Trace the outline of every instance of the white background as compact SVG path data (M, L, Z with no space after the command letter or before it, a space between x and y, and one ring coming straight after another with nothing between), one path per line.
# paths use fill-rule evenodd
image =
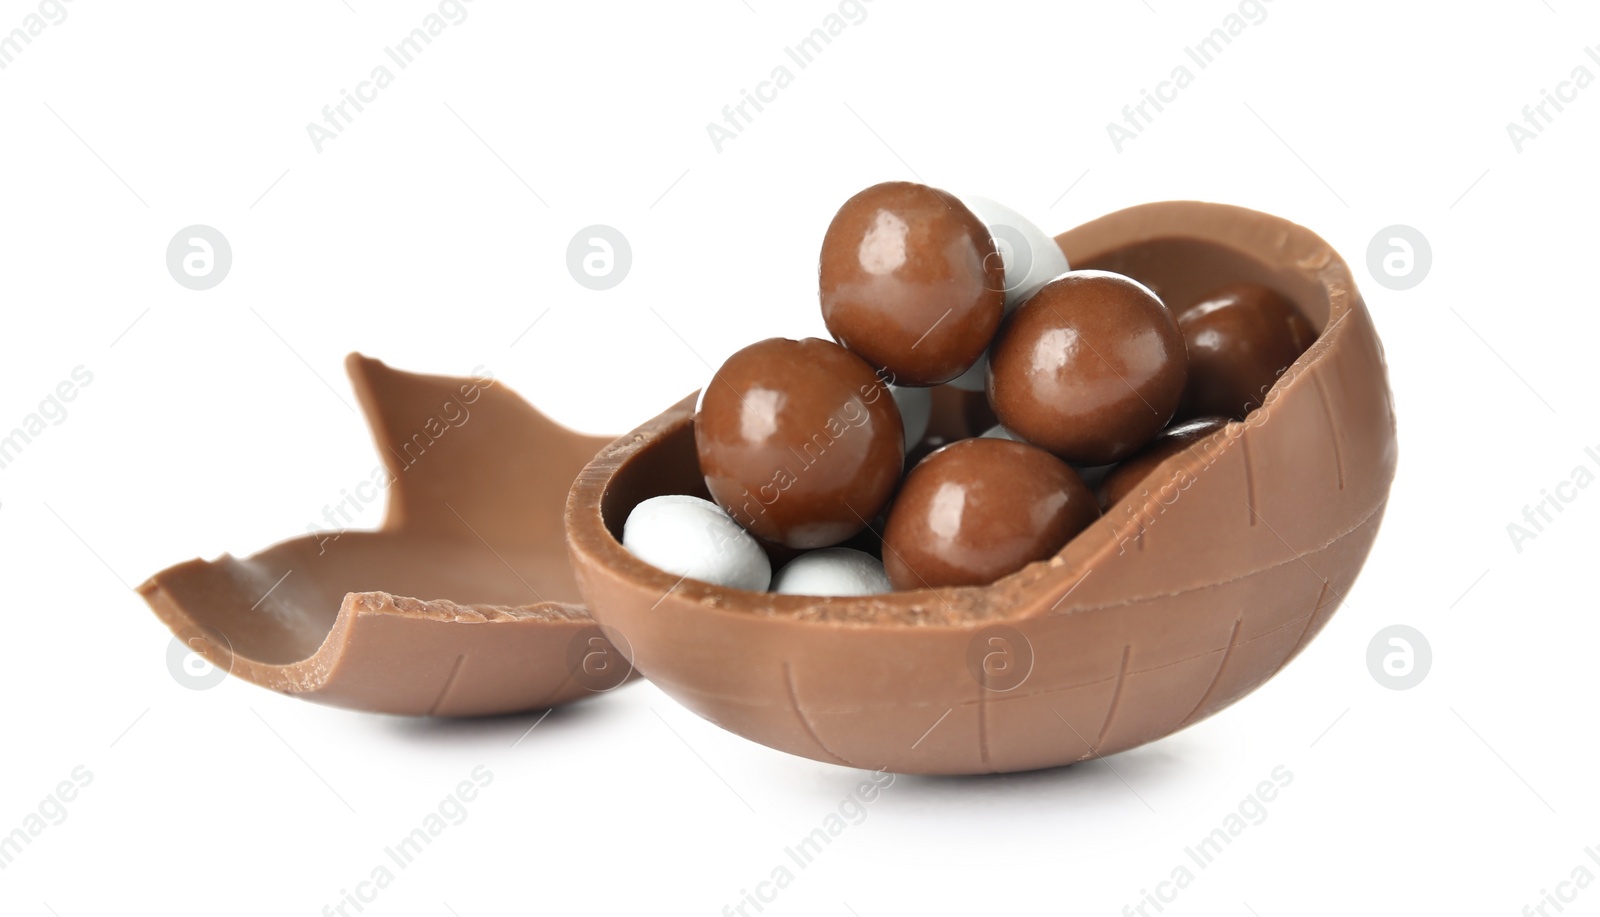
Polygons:
M189 691L167 672L168 634L129 587L183 558L252 551L301 532L374 462L339 361L356 349L410 370L465 374L481 363L557 419L592 432L623 432L698 386L713 363L762 336L818 334L815 255L832 210L866 184L907 177L1008 202L1053 232L1136 202L1197 197L1272 211L1314 228L1351 261L1387 348L1400 425L1401 465L1380 539L1346 605L1296 663L1253 696L1198 727L1112 759L1054 771L979 779L899 779L763 912L874 917L911 913L1128 913L1279 764L1294 780L1243 835L1166 906L1166 914L1518 913L1571 876L1600 838L1593 749L1598 487L1585 488L1536 538L1514 545L1506 526L1596 458L1594 240L1600 85L1586 88L1519 153L1505 126L1588 59L1600 16L1575 0L1508 0L1474 5L1278 0L1204 71L1182 53L1239 7L1229 1L933 4L877 0L720 153L705 130L838 6L825 0L559 4L478 0L319 154L305 131L437 5L425 0L130 4L77 0L0 73L0 429L10 430L80 364L94 375L67 413L0 473L0 546L5 594L0 833L10 831L80 764L94 780L0 875L0 911L20 916L124 913L145 901L169 913L318 914L352 888L477 765L495 776L467 813L368 906L366 914L725 913L838 805L865 774L780 754L718 730L644 684L554 713L521 741L534 716L470 722L400 720L317 707L231 679L209 691ZM231 274L205 293L179 287L164 266L168 239L196 222L219 228L234 248ZM1367 272L1367 243L1389 224L1413 225L1432 242L1432 272L1413 290L1388 291ZM1395 622L1417 627L1433 646L1433 670L1411 691L1381 687L1365 664L1372 635ZM631 240L632 272L613 290L582 289L564 264L572 234L600 222ZM1196 79L1119 153L1105 125L1184 62ZM3 0L0 32L22 24L38 0ZM1600 886L1568 908L1600 909Z

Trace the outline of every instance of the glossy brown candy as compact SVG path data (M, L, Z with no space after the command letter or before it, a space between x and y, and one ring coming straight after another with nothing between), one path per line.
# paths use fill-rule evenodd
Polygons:
M907 475L889 514L883 537L883 560L889 579L897 590L988 584L1031 563L1051 556L1101 514L1092 494L1073 468L1045 451L1025 443L976 437L953 443L928 456Z
M1311 325L1285 297L1261 284L1239 283L1218 290L1178 313L1178 323L1188 348L1189 376L1180 416L1220 415L1240 419L1262 404L1266 393L1290 364L1302 354L1316 337Z
M1004 269L993 239L985 225L964 204L944 191L916 183L892 182L871 186L852 197L838 211L824 236L819 265L821 312L833 338L875 367L888 370L895 385L934 385L951 380L973 365L983 353L1000 322L1004 304Z
M1077 464L1098 465L1118 461L1138 450L1167 424L1181 400L1186 374L1185 345L1178 326L1159 298L1149 288L1126 276L1096 269L1066 273L1043 287L1008 319L993 343L987 387L989 399L1001 423L1019 437Z
M709 382L695 418L695 439L701 470L710 494L735 520L759 537L791 548L808 549L835 545L858 533L888 501L903 469L904 447L901 419L891 394L867 363L835 343L814 338L797 341L774 337L749 346L731 356Z
M1161 433L1142 450L1116 466L1107 473L1097 489L1100 506L1107 510L1130 494L1140 489L1142 484L1161 463L1227 425L1229 418L1217 416L1205 416L1174 425Z

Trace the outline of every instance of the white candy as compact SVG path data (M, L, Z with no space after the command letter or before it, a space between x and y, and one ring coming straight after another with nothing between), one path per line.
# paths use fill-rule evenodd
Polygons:
M1005 312L1009 313L1031 296L1048 281L1070 269L1067 259L1055 241L1036 225L1008 207L986 198L969 196L962 201L989 229L1001 254L1006 292ZM984 391L988 357L986 351L973 366L948 384L967 391Z
M889 389L899 409L903 423L906 449L910 449L922 440L930 421L932 396L930 387L902 387L890 385Z
M796 558L780 569L772 583L771 591L777 593L822 596L856 596L886 593L892 590L881 561L864 552L847 548L835 547L807 552Z
M963 201L989 229L1000 251L1005 270L1006 312L1011 311L1031 296L1048 281L1070 269L1066 257L1054 240L1036 225L1009 207L982 197L963 197Z
M664 495L645 500L635 507L624 524L622 545L635 556L673 575L690 577L716 585L758 591L766 590L771 580L771 563L756 540L715 503L687 495Z
M998 424L990 428L980 435L980 438L990 438L1014 441L1021 441L1016 435L1002 426Z

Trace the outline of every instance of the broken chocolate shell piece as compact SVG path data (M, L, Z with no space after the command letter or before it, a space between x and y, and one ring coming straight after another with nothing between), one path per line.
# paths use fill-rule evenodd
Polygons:
M447 716L500 714L557 706L615 686L634 676L630 663L580 605L565 546L561 512L574 476L609 438L580 435L551 421L494 379L406 374L354 353L345 362L383 463L374 479L387 482L387 510L378 531L325 532L294 538L242 559L193 560L158 572L138 588L157 616L197 654L238 677L276 691L331 705L392 714Z

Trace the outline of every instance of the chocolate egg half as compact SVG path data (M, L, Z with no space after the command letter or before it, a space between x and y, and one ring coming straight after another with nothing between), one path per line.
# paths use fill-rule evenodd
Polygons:
M137 588L152 610L174 632L173 650L201 655L224 673L289 696L352 709L413 716L482 716L554 707L617 687L635 676L624 650L580 606L561 517L572 479L611 438L581 435L548 419L499 381L404 372L352 353L345 364L383 465L371 487L388 505L378 531L327 531L293 537L249 556L186 561L157 572Z
M724 728L772 747L825 762L906 773L951 774L1021 771L1101 757L1155 740L1225 709L1269 679L1315 638L1348 593L1376 536L1396 467L1396 435L1382 349L1347 264L1317 235L1286 220L1240 208L1189 201L1143 205L1101 218L1057 237L1072 265L1131 275L1168 302L1191 302L1231 282L1259 283L1284 293L1319 332L1319 339L1273 388L1263 409L1205 440L1216 448L1172 455L1154 473L1191 476L1192 484L1170 505L1132 496L1053 555L986 586L945 587L852 598L754 594L683 582L630 556L616 537L630 507L660 492L694 492L700 482L689 397L602 451L573 485L567 511L569 543L580 588L595 618L627 638L635 666L664 692Z

